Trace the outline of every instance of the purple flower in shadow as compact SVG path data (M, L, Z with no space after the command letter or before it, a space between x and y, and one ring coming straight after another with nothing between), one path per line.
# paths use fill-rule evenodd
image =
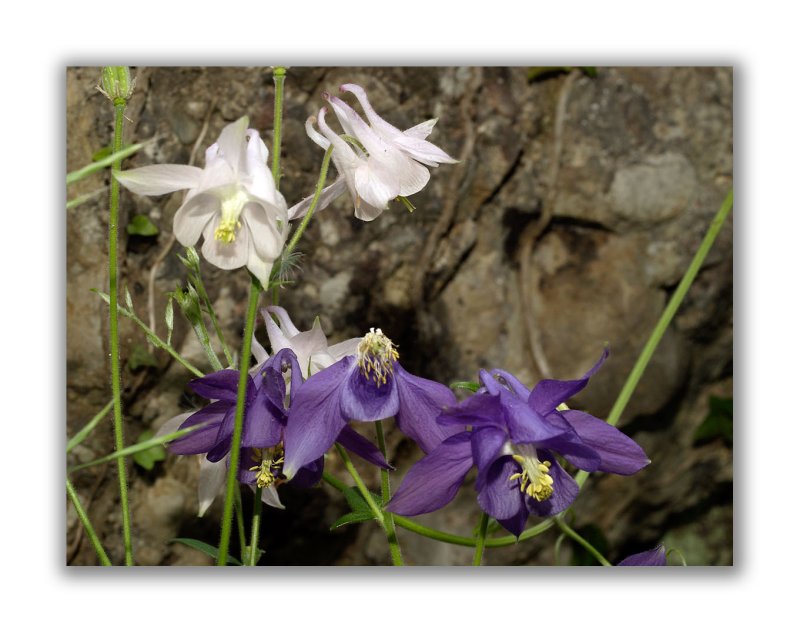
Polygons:
M285 435L285 458L284 473L290 478L295 475L301 465L319 459L349 428L348 421L376 421L394 416L401 431L414 440L426 452L430 452L454 431L435 423L444 406L456 405L456 398L447 387L436 382L418 377L406 372L398 362L398 355L390 339L374 327L359 343L355 354L349 355L311 376L298 390L290 412Z
M595 366L580 379L567 381L543 380L530 390L511 374L502 370L481 371L479 375L482 387L462 403L450 407L437 418L438 424L462 431L449 437L411 468L387 507L390 512L408 516L430 512L442 507L453 499L472 466L477 466L476 488L480 507L517 537L523 530L530 514L546 517L560 513L572 503L578 492L578 485L556 460L556 455L561 455L575 467L590 472L599 471L627 475L633 474L648 464L649 460L638 444L607 423L581 411L570 410L560 405L582 390L607 357L607 349Z
M666 566L667 562L665 548L663 544L661 544L650 550L629 556L622 560L617 566Z

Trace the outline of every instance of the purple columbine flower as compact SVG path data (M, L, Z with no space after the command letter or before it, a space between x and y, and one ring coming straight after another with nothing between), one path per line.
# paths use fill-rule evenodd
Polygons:
M598 471L630 475L647 465L649 460L639 445L610 425L584 412L566 409L561 404L582 390L607 357L607 349L595 366L580 379L571 381L543 380L531 391L510 373L500 370L480 371L481 388L465 401L448 409L438 417L438 423L453 428L471 428L451 436L411 468L386 509L392 512L409 516L430 512L444 506L453 499L471 467L476 465L478 472L476 483L479 506L517 537L522 532L529 515L552 516L566 509L578 494L578 485L554 457L559 454L576 467L589 472Z
M348 427L348 421L377 421L394 416L401 431L416 441L423 451L430 452L451 434L450 430L435 423L444 406L456 405L455 395L446 387L436 382L415 376L405 371L398 361L399 356L391 340L379 329L371 328L358 345L356 354L346 356L337 362L313 375L300 387L291 409L285 435L285 455L284 474L290 478L295 475L301 465L317 459L326 453Z
M239 470L237 477L240 482L265 489L264 501L270 505L282 507L276 492L277 487L286 481L282 468L284 460L283 442L292 403L304 379L295 352L287 347L269 358L248 377L243 424ZM198 430L170 443L169 450L178 455L205 454L208 462L223 464L218 467L207 467L200 472L207 483L205 493L201 493L201 511L205 499L213 499L223 484L227 463L220 460L228 456L232 441L239 377L238 371L228 369L216 372L190 382L189 387L197 394L212 400L211 404L186 418L178 428L187 428L197 425L202 425ZM377 447L348 427L336 439L352 451L382 468L391 468ZM308 487L320 481L323 469L323 458L319 456L302 464L292 482L297 487Z
M666 566L667 562L665 548L663 544L661 544L650 550L629 556L622 560L617 566Z

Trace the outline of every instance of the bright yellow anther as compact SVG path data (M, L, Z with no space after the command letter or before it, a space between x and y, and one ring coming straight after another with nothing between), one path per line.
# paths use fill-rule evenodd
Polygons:
M278 446L274 450L253 448L253 459L257 461L261 460L260 464L249 469L251 471L257 471L256 484L258 488L264 488L274 484L278 481L280 470L279 466L284 462L283 452Z
M390 339L384 335L380 329L371 328L369 333L364 336L357 348L358 358L358 364L364 377L374 380L375 384L379 386L386 384L389 377L393 374L394 362L398 359L399 355Z
M238 189L223 201L221 207L221 219L214 233L214 238L219 241L230 244L235 241L237 231L241 228L242 224L239 218L244 207L248 200L247 194L243 190Z
M520 491L525 493L540 502L547 500L553 495L553 479L549 474L549 470L552 465L549 461L540 462L536 457L516 455L512 456L515 461L520 464L523 469L521 473L517 473L511 476L509 480L520 480Z

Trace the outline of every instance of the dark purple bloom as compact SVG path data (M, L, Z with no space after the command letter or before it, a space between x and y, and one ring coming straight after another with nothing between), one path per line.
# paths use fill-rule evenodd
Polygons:
M337 362L313 375L299 388L291 409L285 435L286 460L284 472L288 478L294 475L300 465L319 459L341 436L350 420L366 422L380 420L394 416L401 431L416 441L425 452L431 451L452 433L445 427L436 424L436 418L444 407L456 404L455 395L444 385L409 374L397 361L398 355L392 343L381 331L373 329L359 342L356 355L348 355Z
M666 566L667 562L665 548L662 543L653 549L649 550L629 556L620 562L617 566Z
M481 371L479 375L482 386L476 393L458 405L450 407L437 418L439 424L455 429L471 428L451 436L410 469L387 508L394 513L411 516L436 510L453 499L472 465L477 467L478 503L484 511L517 536L522 532L530 514L546 517L560 513L572 503L578 492L578 485L559 464L554 455L561 455L575 467L589 472L598 471L631 475L650 462L638 444L610 425L584 412L565 409L560 405L583 389L607 357L607 349L595 366L580 379L571 381L543 380L531 391L510 373L501 370Z

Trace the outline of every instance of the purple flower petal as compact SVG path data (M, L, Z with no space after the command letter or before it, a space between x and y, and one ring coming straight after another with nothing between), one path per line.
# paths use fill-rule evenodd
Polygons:
M404 434L410 437L421 447L424 452L429 453L445 439L458 431L458 429L443 428L435 421L444 407L456 405L457 401L451 390L440 383L412 375L395 363L394 379L399 399L399 407L396 417L397 425Z
M522 503L522 506L517 514L507 519L498 519L498 523L518 538L524 530L530 513L526 505Z
M488 470L484 483L478 494L478 504L488 515L498 520L509 519L519 514L524 505L524 493L520 492L518 480L511 480L512 475L520 473L521 469L511 456L505 455L494 461Z
M214 447L209 450L207 455L207 459L212 462L217 462L224 458L230 450L235 420L236 406L230 406L223 419L221 424L220 424Z
M576 497L579 491L578 485L572 478L558 463L552 454L546 451L537 451L540 461L547 461L551 463L549 474L553 479L553 495L545 501L540 502L531 497L527 497L527 506L531 513L541 517L554 516L569 507Z
M476 428L490 426L505 429L503 413L501 408L499 395L493 395L486 393L476 393L457 405L446 408L437 418L437 423L443 425L453 425L463 428L469 426Z
M246 413L241 442L241 446L246 447L265 448L275 446L280 442L284 426L285 414L282 409L278 413L270 399L268 387L266 385L257 391L253 401L247 405ZM283 377L279 376L281 387L285 388ZM270 368L269 372L275 374Z
M493 377L501 379L519 398L526 400L529 398L531 390L529 389L511 373L500 369L493 369L490 373Z
M324 466L324 457L321 457L316 460L300 468L297 473L292 479L290 483L294 486L300 488L307 488L317 484L322 477Z
M591 447L585 444L569 423L565 420L560 412L554 412L546 417L547 421L565 428L564 434L537 444L537 448L549 449L563 456L573 465L582 470L589 472L594 472L600 467L601 459L597 452Z
M542 380L533 389L528 400L531 407L542 415L548 414L560 404L565 402L585 388L591 376L598 371L609 355L609 351L607 347L597 362L581 379L568 381L550 380Z
M347 357L340 362L348 361L350 365L350 371L343 383L341 391L341 413L347 420L364 421L376 421L394 416L399 410L399 400L394 377L390 376L385 384L378 385L372 380L364 376L356 363L355 357Z
M641 446L613 426L584 412L575 410L569 410L561 413L571 425L583 443L596 451L600 458L597 470L623 475L632 475L651 463ZM562 452L567 458L568 454Z
M381 468L388 470L394 470L394 467L388 463L381 452L378 447L351 428L349 425L345 425L336 440L339 443L347 449L373 464Z
M521 399L505 389L499 393L500 402L511 440L515 443L539 443L563 434L565 429L548 421L541 415L532 409L526 401Z
M658 545L654 549L631 555L622 560L617 566L666 566L667 564L665 549L664 545Z
M225 369L207 375L201 378L191 380L188 384L189 388L202 397L212 400L220 400L230 402L235 402L237 398L239 378L239 371L231 369Z
M169 443L168 448L172 453L182 455L207 453L216 443L219 428L225 415L230 407L230 403L222 402L214 402L190 416L180 425L179 430L203 424L203 427L183 437Z
M412 516L434 511L444 506L454 498L473 463L469 432L462 432L445 440L430 453L418 462L409 470L392 499L386 507L387 511L406 516Z
M284 434L285 454L284 475L291 480L300 467L321 457L332 446L347 421L341 414L340 397L343 382L348 376L354 364L353 357L347 357L312 376L298 389L289 413L287 424Z
M488 468L496 459L508 437L506 432L498 428L486 426L473 430L471 436L471 443L474 461L478 471L478 477L476 483L476 488L481 489L484 485L485 479L488 474Z

